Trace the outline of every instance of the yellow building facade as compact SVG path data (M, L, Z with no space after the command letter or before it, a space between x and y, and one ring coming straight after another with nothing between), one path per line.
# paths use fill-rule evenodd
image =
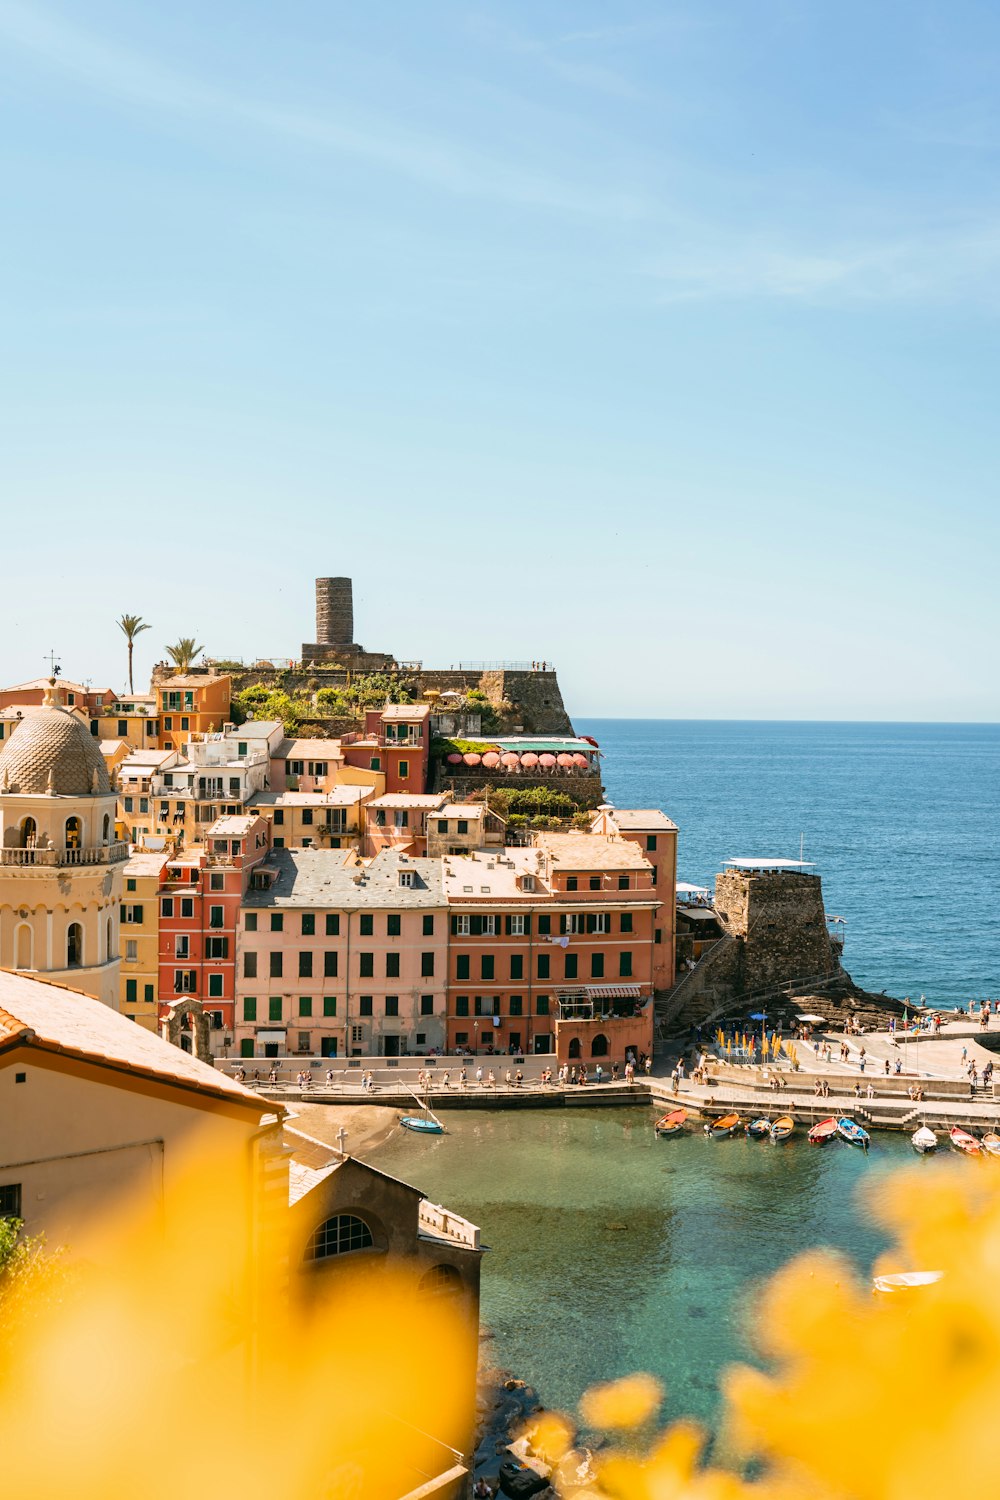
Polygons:
M158 1032L159 885L161 872L170 857L168 853L139 852L133 854L123 866L123 889L120 929L120 1011L148 1030Z

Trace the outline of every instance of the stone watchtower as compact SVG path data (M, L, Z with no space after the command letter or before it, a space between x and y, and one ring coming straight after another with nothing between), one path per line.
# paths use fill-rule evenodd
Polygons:
M820 877L789 866L789 861L762 861L758 867L728 868L715 879L715 909L726 933L741 943L741 988L749 994L788 983L827 980L842 972L839 951L829 936Z
M352 580L348 577L329 577L316 579L316 643L322 646L355 649L354 640L353 597Z
M52 678L42 706L24 709L20 724L0 752L0 967L22 970L67 985L117 1009L119 986L119 930L123 863L128 857L128 845L114 840L116 799L99 746L81 715L56 703Z

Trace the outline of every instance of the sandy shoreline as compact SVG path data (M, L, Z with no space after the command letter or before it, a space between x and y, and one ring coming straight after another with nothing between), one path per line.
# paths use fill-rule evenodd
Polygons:
M287 1122L289 1127L337 1149L339 1145L337 1134L342 1127L346 1134L345 1148L349 1154L364 1159L376 1151L397 1128L401 1112L397 1107L368 1104L345 1104L309 1103L297 1101L289 1105L290 1117Z

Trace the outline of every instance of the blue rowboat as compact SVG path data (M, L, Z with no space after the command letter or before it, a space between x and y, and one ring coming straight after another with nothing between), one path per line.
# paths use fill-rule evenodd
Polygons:
M837 1128L839 1136L850 1144L860 1146L867 1150L870 1144L870 1136L865 1129L849 1118L840 1118L837 1123Z
M442 1124L434 1119L409 1116L403 1116L399 1123L405 1128L417 1133L432 1134L444 1134L444 1128Z
M746 1136L751 1139L759 1139L766 1138L770 1132L770 1121L761 1117L748 1122L745 1129Z

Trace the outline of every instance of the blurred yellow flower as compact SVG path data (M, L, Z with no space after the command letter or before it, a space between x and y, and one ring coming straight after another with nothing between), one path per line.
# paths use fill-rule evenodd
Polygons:
M652 1375L637 1374L593 1387L583 1396L580 1405L581 1417L587 1426L597 1429L625 1429L639 1426L647 1421L657 1412L663 1397L662 1385Z

